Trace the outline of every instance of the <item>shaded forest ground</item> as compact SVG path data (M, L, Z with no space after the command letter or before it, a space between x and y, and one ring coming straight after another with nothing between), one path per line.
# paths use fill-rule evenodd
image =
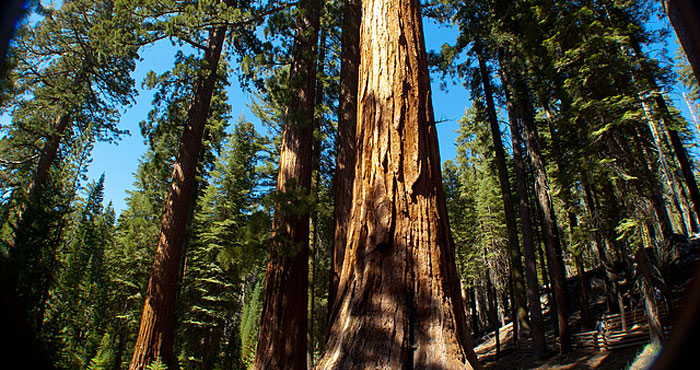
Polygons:
M651 364L656 354L651 347L645 344L609 351L600 351L593 349L578 349L566 354L560 354L553 349L554 336L547 306L544 307L547 346L548 352L543 360L533 360L527 350L516 350L514 346L512 326L510 322L500 329L500 354L497 354L495 332L492 331L475 340L476 346L475 351L481 363L489 370L528 369L560 370L577 369L616 370L620 369L641 370ZM685 294L685 290L692 278L694 268L700 259L700 237L696 236L688 242L678 242L674 244L679 250L679 257L662 265L660 270L671 292L671 298L675 301L681 301ZM596 321L603 315L608 313L603 290L599 288L602 284L602 271L595 269L586 272L586 280L593 294L589 306ZM581 327L581 318L577 301L579 285L577 277L567 279L568 293L571 304L570 324L574 333L590 330Z

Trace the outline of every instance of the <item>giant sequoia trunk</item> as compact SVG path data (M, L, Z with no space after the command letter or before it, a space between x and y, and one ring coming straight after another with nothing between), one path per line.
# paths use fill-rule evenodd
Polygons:
M320 1L316 0L301 0L298 5L300 11L296 23L290 78L293 97L288 104L283 131L276 191L278 196L273 225L273 238L266 270L265 290L260 330L254 365L254 369L306 369L307 335L307 325L309 233L309 204L304 204L310 191L313 166L313 132L316 72L316 52L319 30Z
M364 0L360 48L362 57L359 78L356 172L353 189L353 200L345 250L329 337L324 353L316 369L419 368L468 369L479 366L472 351L454 258L454 246L449 230L442 186L436 130L433 115L419 1L415 0Z
M361 10L360 0L347 0L345 4L342 40L340 82L340 93L338 115L336 171L334 195L335 202L334 209L335 226L334 247L332 255L331 276L328 299L328 306L332 307L334 303L340 274L342 268L348 223L352 204L352 189L355 167L355 140L357 109L357 95L358 71L360 60L359 42L360 32ZM332 310L328 309L330 323Z
M173 346L177 285L187 222L189 218L201 147L212 95L217 77L216 72L224 43L226 28L220 27L211 31L204 57L207 71L196 83L192 104L189 109L187 125L184 130L173 171L164 213L162 219L159 240L155 254L138 335L130 367L131 370L144 369L159 357L169 368L173 368Z
M510 259L511 275L513 290L513 329L515 339L520 337L520 327L529 332L529 326L527 313L522 260L519 244L515 212L504 148L492 94L491 79L482 50L478 46L474 48L478 58L480 74L486 102L490 129L495 155L495 161L497 169L506 219L509 246L508 253Z

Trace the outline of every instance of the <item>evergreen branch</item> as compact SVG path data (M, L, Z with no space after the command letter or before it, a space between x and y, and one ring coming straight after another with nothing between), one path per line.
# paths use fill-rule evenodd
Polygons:
M41 155L37 154L35 155L30 157L19 161L8 160L0 158L0 164L7 165L21 165L32 161L36 159Z
M225 22L227 21L204 23L199 25L199 27L220 26L235 27L239 27L248 25L256 23L263 20L264 17L271 15L280 11L285 10L297 4L297 2L293 1L277 7L271 8L267 10L257 14L253 17L237 22Z
M207 47L185 37L180 37L179 39L184 42L190 45L203 51L207 51Z

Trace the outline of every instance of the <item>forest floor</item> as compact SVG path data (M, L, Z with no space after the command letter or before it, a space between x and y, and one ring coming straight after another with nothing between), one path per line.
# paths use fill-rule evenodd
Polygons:
M551 351L543 360L535 361L529 354L517 352L513 347L512 323L501 328L500 337L501 353L497 356L495 336L492 336L474 349L482 365L488 370L540 369L545 370L593 370L618 370L622 369L641 370L646 367L640 366L630 367L643 349L644 345L613 351L605 352L589 349L579 349L566 354L561 354Z
M553 349L554 337L551 322L545 322L548 354L541 360L534 360L526 349L516 350L514 346L512 322L500 328L499 335L500 353L498 353L495 334L494 330L475 340L475 351L482 365L488 370L536 369L551 370L566 370L571 369L580 370L643 370L648 369L658 353L658 349L654 349L650 345L642 344L636 346L608 351L599 351L595 349L577 349L569 353L561 354ZM694 266L700 263L700 238L696 236L679 247L683 249L681 261L665 269L662 273L671 292L671 299L680 300L685 294L685 290L693 276ZM605 300L599 289L592 288L593 300L589 303L589 308L593 317L599 317L605 313ZM580 327L580 312L575 308L569 318L571 327L580 329L573 332L584 331ZM548 309L545 303L544 317L549 318ZM595 286L594 282L590 280L590 286Z

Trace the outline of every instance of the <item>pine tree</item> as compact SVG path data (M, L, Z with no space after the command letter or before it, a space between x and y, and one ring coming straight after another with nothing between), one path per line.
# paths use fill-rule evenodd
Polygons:
M256 171L256 167L266 143L255 131L251 122L239 121L231 135L229 143L210 174L210 183L203 191L194 215L192 236L188 247L185 274L183 278L181 304L184 309L182 313L181 333L186 360L193 366L208 369L222 359L219 354L237 341L243 318L237 319L236 314L247 304L254 304L256 298L251 298L258 283L256 279L262 270L264 252L268 242L270 219L260 207L261 200L257 190L261 179ZM240 347L241 353L251 348Z
M114 213L110 206L103 208L104 174L98 181L88 186L85 203L77 214L77 224L73 230L69 231L69 242L65 246L66 251L60 256L60 272L56 279L56 283L49 292L50 299L47 303L46 326L49 333L53 327L60 328L59 337L50 339L59 342L61 357L57 365L72 368L85 368L96 354L104 334L107 321L109 288L105 262L105 251L111 247L114 230Z

